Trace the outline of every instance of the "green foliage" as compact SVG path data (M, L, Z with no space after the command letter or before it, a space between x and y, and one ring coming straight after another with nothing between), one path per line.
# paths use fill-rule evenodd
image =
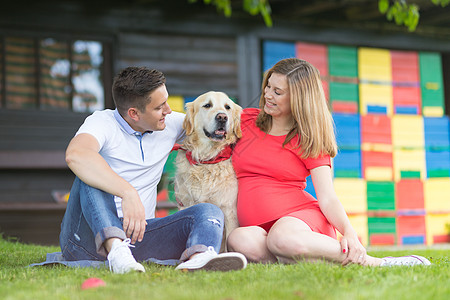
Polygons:
M402 26L403 25L407 27L409 31L415 31L416 28L419 22L420 14L418 5L413 3L409 4L407 0L379 0L378 3L379 10L383 15L384 13L389 21L393 21L398 25ZM272 13L269 0L242 0L243 6L243 10L247 12L251 15L261 15L267 27L272 27L273 24L271 15ZM202 0L206 4L216 6L217 10L222 12L226 17L230 17L232 14L232 9L231 0ZM444 7L450 4L450 0L429 0L434 4ZM197 2L197 0L187 0L192 3Z
M419 7L415 4L409 4L404 0L396 0L391 5L389 0L379 0L378 4L379 6L379 11L384 14L386 14L387 19L390 21L394 20L397 25L405 25L409 31L415 31L419 21Z
M271 8L268 0L242 0L243 4L243 10L254 16L259 14L262 16L265 23L267 27L272 27ZM231 17L232 11L231 0L203 0L204 3L210 5L210 4L216 6L217 10L222 12L227 17ZM197 2L197 0L189 0L189 2L193 3Z
M0 236L0 298L6 300L31 299L35 300L46 299L243 299L247 300L258 299L393 299L399 300L408 299L447 299L450 292L448 277L450 273L450 249L422 250L413 250L415 254L422 255L430 259L432 266L380 268L353 265L347 267L323 262L288 265L275 264L271 265L251 264L244 270L231 272L203 272L185 273L177 271L170 267L166 267L145 263L146 273L136 273L120 275L113 274L106 268L99 269L85 268L69 268L62 266L38 267L26 267L31 263L44 261L46 252L60 251L57 247L47 247L23 244L4 240ZM106 286L88 290L81 290L81 284L89 277L98 277L106 282ZM411 250L400 251L369 251L369 254L379 257L393 255L397 256L411 254Z
M379 0L378 3L379 11L383 14L385 14L387 19L390 21L394 20L397 25L403 25L407 27L410 32L415 31L419 21L420 15L419 10L419 6L415 4L410 4L405 0L396 0L392 1L386 0ZM430 0L433 4L442 6L443 7L449 4L450 0Z

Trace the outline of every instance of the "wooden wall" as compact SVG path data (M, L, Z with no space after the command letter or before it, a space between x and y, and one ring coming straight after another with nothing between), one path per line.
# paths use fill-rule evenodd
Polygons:
M226 92L231 97L238 97L238 74L236 44L236 38L219 37L198 35L190 35L168 34L160 35L148 33L147 34L127 33L123 32L118 35L118 41L117 70L130 66L145 66L161 70L167 77L167 87L170 95L180 95L186 97L195 97L209 90L213 90Z

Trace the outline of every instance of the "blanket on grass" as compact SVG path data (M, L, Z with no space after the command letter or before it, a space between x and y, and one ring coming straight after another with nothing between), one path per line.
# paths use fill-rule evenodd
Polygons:
M108 261L81 260L77 261L66 261L61 252L54 252L52 253L47 253L46 257L46 261L39 263L30 264L28 267L41 266L64 265L68 267L78 268L83 267L89 267L98 268L109 267ZM150 258L143 262L148 263L155 263L161 265L174 266L180 263L180 261L176 259L163 260L159 260L154 258Z

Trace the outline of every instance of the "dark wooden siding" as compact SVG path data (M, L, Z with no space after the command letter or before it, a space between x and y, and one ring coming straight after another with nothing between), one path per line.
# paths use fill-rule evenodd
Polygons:
M209 90L223 91L231 97L238 97L238 85L236 43L236 38L180 35L168 35L125 33L120 33L118 39L118 69L130 66L145 66L161 70L166 75L169 94L190 97L197 96Z
M68 143L84 120L88 114L50 111L20 110L8 110L0 109L0 151L52 150L63 150L67 147Z
M51 194L52 190L69 189L74 177L65 162L64 155L66 147L78 128L85 119L86 114L49 111L38 111L0 110L0 202L53 202Z

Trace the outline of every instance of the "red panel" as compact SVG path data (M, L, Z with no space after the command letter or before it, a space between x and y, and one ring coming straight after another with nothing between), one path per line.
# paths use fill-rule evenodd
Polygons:
M419 179L407 179L403 180L397 181L395 190L396 194L396 206L397 210L424 210L424 197L423 182Z
M165 209L157 209L155 212L155 218L161 218L165 217L169 215L169 210Z
M369 240L370 245L394 245L395 243L395 235L393 234L371 234Z
M450 234L448 235L434 235L433 238L433 242L436 243L450 243Z
M421 114L421 91L419 87L396 86L394 86L393 89L393 100L394 106L412 106L417 107L418 111L418 114Z
M391 127L391 120L389 116L385 115L371 114L361 116L361 135L362 143L371 143L392 144Z
M332 103L332 110L333 112L342 113L351 113L355 114L358 113L358 104L355 102L338 101L334 100Z
M317 44L297 42L295 46L296 48L296 57L307 61L317 68L322 76L328 76L328 61L327 46L322 44Z
M324 80L322 80L322 83L325 96L327 100L328 103L329 101L329 85L328 81Z
M157 197L157 201L167 201L168 199L168 190L166 189L164 189L159 192L158 191Z
M419 82L419 75L418 56L417 52L405 51L391 51L392 80L395 82L404 82L402 83L408 82L410 83L415 82L415 83Z
M391 152L386 152L366 151L362 151L362 167L365 168L370 166L383 167L389 167L393 168L393 157Z
M396 222L398 238L399 242L401 241L401 237L411 235L421 235L426 236L425 218L424 214L420 216L398 216Z

